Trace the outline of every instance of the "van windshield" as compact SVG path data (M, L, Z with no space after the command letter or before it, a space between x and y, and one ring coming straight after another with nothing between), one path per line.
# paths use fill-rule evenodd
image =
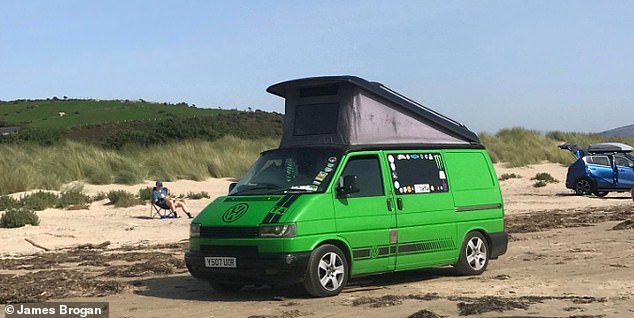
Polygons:
M341 150L326 148L292 148L290 149L280 149L264 152L241 179L229 194L237 196L244 195L261 195L294 193L313 193L325 191L340 160L342 154Z

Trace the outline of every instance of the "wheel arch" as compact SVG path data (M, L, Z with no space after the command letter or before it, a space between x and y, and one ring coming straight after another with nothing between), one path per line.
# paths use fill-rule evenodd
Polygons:
M462 250L462 245L464 242L466 238L470 233L477 232L481 234L485 239L487 244L487 249L490 254L490 250L492 245L492 240L490 236L486 230L482 228L478 227L475 227L470 229L466 231L460 242L460 245L459 252L462 253L461 248Z
M346 261L350 272L352 268L352 251L348 243L343 239L338 237L336 238L331 238L322 240L313 245L311 251L314 250L320 246L324 245L329 244L336 246L344 253L346 257Z

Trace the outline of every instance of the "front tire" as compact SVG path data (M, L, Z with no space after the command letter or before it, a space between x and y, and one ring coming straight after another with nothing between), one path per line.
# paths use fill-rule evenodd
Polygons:
M594 194L594 195L598 197L604 197L610 192L604 191L596 191L592 193Z
M593 185L592 181L588 178L581 178L576 180L574 185L574 189L577 195L588 195L592 193Z
M327 297L339 294L346 284L349 276L349 268L346 256L337 246L327 244L317 247L311 254L309 258L308 265L304 280L304 287L309 294L315 297Z
M455 271L462 275L479 275L485 271L488 265L489 255L490 255L488 245L486 240L482 234L478 232L471 232L466 237L462 245L458 262L454 266Z

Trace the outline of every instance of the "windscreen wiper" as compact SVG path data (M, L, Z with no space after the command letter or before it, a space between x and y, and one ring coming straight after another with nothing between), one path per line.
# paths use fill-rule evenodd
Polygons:
M293 192L299 192L304 193L309 192L313 192L317 190L317 186L307 185L302 185L300 186L294 186L277 189L275 190L278 191L283 191L284 193Z
M241 191L239 191L235 194L240 194L245 192L249 192L255 190L263 190L274 189L277 191L278 189L282 189L279 185L270 183L257 183L251 188L246 189ZM243 185L240 187L249 186L247 185ZM266 194L268 193L263 193Z

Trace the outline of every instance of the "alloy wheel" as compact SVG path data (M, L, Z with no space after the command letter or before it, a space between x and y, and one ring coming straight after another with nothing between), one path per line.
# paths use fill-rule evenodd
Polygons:
M581 179L576 182L576 184L575 189L577 193L577 194L586 195L591 193L592 186L591 185L590 181L589 181L585 179Z
M343 260L336 253L332 252L328 252L321 258L319 262L318 277L321 284L324 289L331 291L338 289L343 283L345 271L344 266Z
M487 260L487 249L486 244L481 238L477 237L473 237L468 243L466 247L466 260L469 265L473 270L478 271L483 268L486 264Z

